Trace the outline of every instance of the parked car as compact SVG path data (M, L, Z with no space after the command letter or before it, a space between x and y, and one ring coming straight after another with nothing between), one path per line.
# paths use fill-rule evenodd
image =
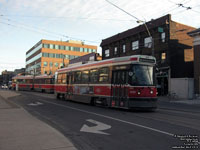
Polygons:
M8 86L5 84L0 87L3 89L8 89Z

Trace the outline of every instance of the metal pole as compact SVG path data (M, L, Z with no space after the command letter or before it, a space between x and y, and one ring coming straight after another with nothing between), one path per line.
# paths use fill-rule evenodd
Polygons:
M151 37L152 47L152 56L154 56L154 40L147 26L145 21L140 21L142 20L136 22L140 23L138 22L143 22L146 29L148 33L149 37Z

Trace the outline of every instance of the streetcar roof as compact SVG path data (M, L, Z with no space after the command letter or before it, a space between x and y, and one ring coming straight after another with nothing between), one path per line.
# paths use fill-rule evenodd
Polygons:
M42 79L53 78L53 75L49 75L43 74L45 75L40 75L34 77L37 79Z
M131 56L119 57L105 60L99 61L95 61L84 64L80 64L74 65L59 69L58 72L65 72L70 71L76 69L83 69L87 67L88 67L89 70L89 68L104 67L114 65L132 64L136 64L139 63L144 64L155 65L156 61L155 57L151 56L143 55L133 55Z
M33 76L32 75L29 75L25 76L15 76L11 79L33 79Z

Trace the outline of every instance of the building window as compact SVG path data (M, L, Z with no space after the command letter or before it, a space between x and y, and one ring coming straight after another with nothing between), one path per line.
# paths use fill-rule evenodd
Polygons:
M65 59L69 59L69 55L65 55Z
M49 44L43 44L43 48L49 48Z
M74 51L80 51L80 48L78 47L74 47Z
M69 46L65 46L65 50L70 50Z
M56 58L60 58L60 54L56 54Z
M71 47L71 51L74 51L74 47Z
M93 50L89 48L89 53L93 52L91 51Z
M114 55L116 55L118 50L117 51L117 47L114 47Z
M162 53L161 56L161 61L162 63L165 62L166 58L166 53Z
M123 53L127 52L126 51L126 45L124 43L122 46Z
M42 53L42 57L49 57L49 53Z
M190 62L194 61L194 51L191 49L185 49L184 52L184 61L186 62Z
M49 48L52 49L54 49L54 45L53 44L49 44Z
M61 45L60 48L62 50L66 49L65 48L65 46Z
M152 46L152 37L148 37L144 39L144 47L151 48Z
M63 67L63 63L60 63L60 67Z
M108 48L106 51L105 49L105 57L109 57L110 56L110 52Z
M53 63L51 62L49 62L50 67L54 66L53 65Z
M165 33L164 31L162 34L161 32L161 39L164 44L165 41L165 36L166 38Z
M84 52L88 52L88 49L86 48L84 48Z
M84 50L84 48L80 48L80 52L83 52Z
M135 50L139 48L139 41L136 41L132 42L132 50Z
M53 53L49 53L49 57L51 58L55 58L55 54Z
M55 45L55 49L59 49L59 45Z
M54 64L55 67L58 67L59 65L56 61Z
M60 54L60 58L61 58L65 59L65 55L64 54Z
M73 55L69 55L69 58L70 60L75 58L75 56Z
M43 62L44 67L45 66L48 66L48 62Z

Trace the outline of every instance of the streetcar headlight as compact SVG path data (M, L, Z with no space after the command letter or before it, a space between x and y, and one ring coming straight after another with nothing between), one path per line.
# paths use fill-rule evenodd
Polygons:
M153 91L151 89L150 94L153 94Z
M137 94L140 95L141 93L142 92L138 91Z

